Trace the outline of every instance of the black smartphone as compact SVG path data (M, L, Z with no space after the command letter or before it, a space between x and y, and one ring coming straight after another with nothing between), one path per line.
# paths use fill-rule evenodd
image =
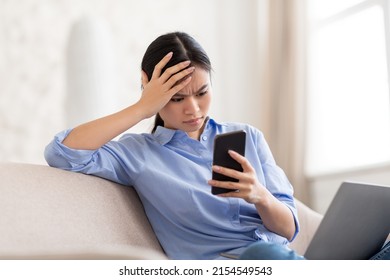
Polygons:
M243 129L238 131L235 131L217 135L214 140L213 165L216 165L233 169L240 171L243 170L240 164L229 155L228 151L232 150L244 156L245 156L245 151L246 133ZM231 181L236 182L239 180L214 172L212 174L212 179L220 181ZM219 194L234 191L234 190L216 187L212 187L212 194Z

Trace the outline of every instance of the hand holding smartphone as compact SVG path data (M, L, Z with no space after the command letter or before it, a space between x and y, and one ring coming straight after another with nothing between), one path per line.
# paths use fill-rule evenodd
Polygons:
M220 134L215 137L214 144L213 165L216 165L240 171L243 171L241 165L229 155L228 151L232 150L244 156L245 156L245 149L246 133L243 129L239 131L229 132L228 133ZM214 172L213 171L212 176L212 180L225 181L229 181L236 182L239 180ZM234 190L216 187L212 187L212 194L219 194L234 191Z

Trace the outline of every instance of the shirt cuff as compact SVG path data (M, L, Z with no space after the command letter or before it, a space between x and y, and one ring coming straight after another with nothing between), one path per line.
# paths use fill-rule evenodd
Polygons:
M285 204L290 210L292 213L294 220L295 228L295 232L293 236L289 242L291 242L295 239L298 234L300 230L300 227L299 222L297 216L297 209L292 207L288 204Z
M96 150L85 150L73 149L68 147L62 143L64 139L68 136L72 129L68 129L61 132L55 135L54 140L46 147L45 152L45 157L49 165L67 170L78 171L79 167L87 165L91 161Z

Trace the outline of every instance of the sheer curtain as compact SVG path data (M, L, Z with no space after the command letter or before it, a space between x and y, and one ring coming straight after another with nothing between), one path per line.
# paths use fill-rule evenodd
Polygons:
M304 166L305 104L304 82L305 74L305 30L304 26L305 20L305 0L273 0L268 2L269 16L268 36L267 67L264 85L262 105L263 113L263 129L278 164L283 168L294 187L296 197L309 204L309 196L306 179L303 172Z

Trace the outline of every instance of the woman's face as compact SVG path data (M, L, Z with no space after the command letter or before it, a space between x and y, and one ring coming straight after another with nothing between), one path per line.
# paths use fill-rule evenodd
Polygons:
M204 124L207 116L211 99L211 85L209 72L197 67L192 74L191 82L185 87L173 96L172 98L159 113L164 122L164 126L167 128L181 130L187 132L190 137L195 139L199 139L200 135L203 131Z

